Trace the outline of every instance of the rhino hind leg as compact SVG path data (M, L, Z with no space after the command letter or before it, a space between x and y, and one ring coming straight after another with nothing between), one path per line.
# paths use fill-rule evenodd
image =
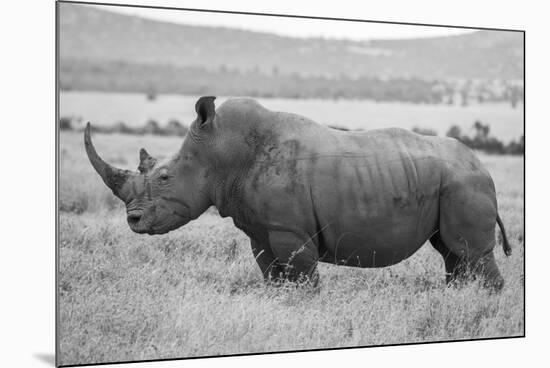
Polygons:
M484 286L499 291L503 288L504 284L504 280L501 275L496 263L493 250L482 257L476 260L474 264L472 264L473 269L472 270L474 275L479 275L483 278Z
M494 193L490 190L480 190L484 187L481 179L473 185L462 183L454 183L447 186L443 192L440 203L439 235L440 239L439 246L447 248L454 256L449 259L460 259L457 273L475 278L482 277L485 286L498 290L503 287L504 281L499 271L494 258L493 250L496 244L495 232L497 213ZM474 181L470 179L469 184Z
M480 276L483 278L484 286L497 290L501 290L504 285L504 281L496 264L493 251L492 251L476 260L471 259L467 260L456 255L446 246L438 232L431 237L430 241L433 247L442 255L445 264L446 278L446 283L450 285L456 282L463 282L470 276Z
M461 279L465 274L465 262L459 257L450 251L448 247L444 243L441 237L439 231L430 238L431 245L440 253L444 260L446 276L446 283L450 284L457 280Z

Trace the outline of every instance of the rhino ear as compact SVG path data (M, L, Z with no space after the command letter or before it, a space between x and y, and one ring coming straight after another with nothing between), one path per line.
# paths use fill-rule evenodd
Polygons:
M144 174L148 172L153 168L157 161L156 159L149 155L147 151L143 148L141 148L139 153L140 157L140 163L138 167L139 173Z
M198 122L201 127L206 124L212 122L215 116L215 107L214 100L217 98L214 96L203 96L196 102L195 109L198 115L197 118Z

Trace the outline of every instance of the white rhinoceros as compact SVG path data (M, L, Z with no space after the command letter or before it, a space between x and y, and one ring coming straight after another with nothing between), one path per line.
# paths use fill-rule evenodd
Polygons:
M142 148L138 173L114 168L100 158L92 145L89 124L85 132L85 145L90 161L108 187L126 204L128 222L132 230L139 233L162 234L180 227L196 218L212 205L217 207L221 216L231 216L236 226L250 237L254 257L266 279L318 280L316 266L319 261L355 267L382 267L395 264L412 255L428 240L444 258L448 282L467 273L483 276L487 284L500 290L504 284L494 259L495 227L498 222L503 235L503 249L508 256L511 252L497 209L495 188L490 175L471 150L455 139L423 136L401 129L384 129L361 132L345 132L332 129L295 114L270 111L252 99L229 99L216 110L213 97L200 97L195 106L197 115L178 153L170 161L160 164Z

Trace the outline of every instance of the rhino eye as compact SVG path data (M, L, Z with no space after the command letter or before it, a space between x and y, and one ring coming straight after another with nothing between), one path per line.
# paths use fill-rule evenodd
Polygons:
M164 173L160 174L160 179L163 181L165 181L169 179L169 175L167 173Z

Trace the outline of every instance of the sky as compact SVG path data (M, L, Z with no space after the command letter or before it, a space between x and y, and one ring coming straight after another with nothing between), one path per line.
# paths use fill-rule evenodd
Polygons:
M443 27L415 26L388 24L342 21L334 21L277 17L211 13L143 8L104 6L97 6L103 9L131 15L135 15L146 18L176 23L211 26L220 26L272 33L280 35L296 37L317 37L362 40L375 39L390 39L407 38L428 37L461 34L472 32L471 30Z

